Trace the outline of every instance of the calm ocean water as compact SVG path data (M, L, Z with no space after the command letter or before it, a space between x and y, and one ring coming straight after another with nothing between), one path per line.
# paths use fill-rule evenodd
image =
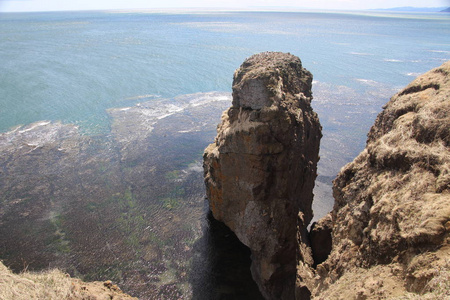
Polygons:
M417 75L450 59L450 16L446 14L412 15L408 14L282 13L204 13L194 14L95 12L63 12L59 13L0 13L0 130L5 131L13 126L41 120L58 120L80 124L87 132L107 126L105 109L113 107L125 106L151 96L170 97L198 92L230 91L233 72L249 55L264 51L281 51L290 52L300 57L305 67L313 73L316 81L328 84L324 89L333 90L342 86L349 87L362 95L371 85L378 84L395 89L405 85ZM374 105L378 111L382 102Z
M300 57L304 66L314 74L314 108L319 114L324 130L319 175L332 177L364 147L365 135L383 104L398 90L420 74L450 59L450 15L441 13L419 14L404 14L380 12L340 13L308 12L284 13L262 12L170 13L125 12L0 13L0 131L6 131L14 126L42 120L58 120L79 125L83 132L90 134L108 131L110 125L106 109L127 106L158 97L164 98L193 93L215 91L230 92L233 72L250 54L266 51L282 51L292 53Z
M420 74L450 59L450 14L396 14L371 12L351 13L301 12L289 13L263 12L169 13L129 12L53 12L49 13L0 13L0 118L1 146L8 150L8 141L25 140L33 149L23 155L35 155L23 165L41 161L36 170L52 166L47 176L51 206L46 212L50 217L35 219L56 229L57 236L47 245L36 245L36 253L54 251L58 259L45 257L44 263L66 267L74 273L87 275L87 279L116 279L129 291L146 299L157 298L139 283L149 279L138 279L133 264L141 266L140 274L155 274L151 287L160 293L191 295L186 286L186 267L181 262L210 245L205 235L198 241L200 229L179 218L180 213L191 216L190 221L203 219L201 199L203 194L201 176L201 149L214 138L214 130L231 89L233 71L251 54L266 51L289 52L300 57L304 67L314 74L313 106L319 115L323 128L315 207L316 218L326 213L332 206L331 181L343 165L351 160L363 149L367 132L381 108L393 94ZM77 125L84 136L97 138L87 142L79 136L63 145L82 145L79 156L92 165L79 167L80 178L73 179L70 160L58 162L62 145L55 157L36 146L43 141L29 142L36 128L46 128L47 122L8 133L13 127L44 120ZM46 203L46 190L27 188L25 175L36 175L20 165L20 155L15 166L5 154L0 162L8 177L0 185L9 189L4 199L17 203L35 193L43 195L39 201ZM111 211L111 205L135 218L111 214L104 223L118 224L104 230L118 230L128 239L108 241L100 234L99 241L76 249L77 241L86 241L72 230L79 222L89 224ZM136 253L125 266L110 267L110 262L100 262L103 251L112 251L117 244L117 253ZM12 265L22 257L15 256L22 248L20 242L13 251L4 246L0 258L10 259ZM174 222L182 222L184 244L177 244L179 237L169 236ZM0 229L7 233L17 223L12 212ZM200 295L196 287L207 285L204 278L192 277L194 294ZM146 220L153 217L161 230L150 233ZM193 259L203 275L212 263ZM86 215L85 221L72 220L73 210ZM59 129L64 138L73 134L71 129ZM8 206L1 202L0 213L8 216ZM148 125L133 135L128 133L142 124ZM102 273L92 266L92 260L104 267ZM110 141L119 145L120 150L111 152ZM171 214L170 224L159 225L168 221L159 215ZM186 213L195 202L198 210ZM190 205L179 203L188 196ZM80 208L77 201L86 201L87 205ZM28 230L38 227L30 220ZM38 130L47 134L57 130ZM77 187L84 175L86 182ZM91 261L81 259L92 254Z

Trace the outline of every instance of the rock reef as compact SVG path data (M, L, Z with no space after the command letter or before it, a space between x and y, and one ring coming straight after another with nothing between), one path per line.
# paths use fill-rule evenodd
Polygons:
M300 59L290 54L269 52L255 55L246 60L234 74L232 106L223 114L215 142L206 148L204 155L205 180L210 207L214 217L226 224L252 252L252 274L264 297L268 299L293 299L295 292L296 260L299 248L297 234L307 236L307 227L312 217L311 207L321 133L321 127L317 116L312 110L310 105L312 98L311 88L312 74L302 67ZM312 264L310 251L304 256Z
M206 145L215 137L217 121L231 102L231 94L214 92L186 95L170 99L156 98L129 107L109 109L111 131L86 135L84 128L59 122L43 121L17 127L0 135L0 258L13 272L20 272L26 268L30 271L38 271L49 268L57 268L74 276L89 280L112 280L126 292L140 299L162 299L195 298L196 285L207 286L214 279L206 278L201 282L192 283L191 273L204 272L190 267L192 258L205 257L206 251L202 243L195 247L203 233L201 219L204 214L204 191L201 155Z

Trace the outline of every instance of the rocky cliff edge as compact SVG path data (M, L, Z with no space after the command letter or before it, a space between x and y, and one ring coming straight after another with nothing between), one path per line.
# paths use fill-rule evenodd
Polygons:
M122 292L121 289L110 281L100 282L84 282L76 278L72 278L68 275L56 269L39 272L23 272L20 274L13 274L0 260L0 299L28 300L31 299L62 300L66 299L71 300L137 300L137 298L132 297Z
M331 213L318 223L318 236L332 236L332 249L328 258L315 269L299 268L299 276L303 281L309 277L308 286L316 299L389 299L397 297L411 297L401 299L450 299L450 238L450 193L450 61L419 77L401 91L391 98L377 118L369 133L366 147L355 160L341 170L334 182L335 206ZM415 293L422 296L416 296L408 293Z

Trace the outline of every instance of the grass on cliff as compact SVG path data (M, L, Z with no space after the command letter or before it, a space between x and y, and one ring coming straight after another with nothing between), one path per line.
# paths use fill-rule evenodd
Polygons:
M50 299L48 300L66 299L70 297L72 293L72 283L70 277L58 270L52 270L38 273L30 272L26 272L19 274L14 274L0 261L0 300L7 300L12 299L17 300L40 299Z
M450 299L450 259L445 266L436 269L433 275L434 276L428 283L425 287L422 294L408 293L399 298L396 298L396 300L446 300Z

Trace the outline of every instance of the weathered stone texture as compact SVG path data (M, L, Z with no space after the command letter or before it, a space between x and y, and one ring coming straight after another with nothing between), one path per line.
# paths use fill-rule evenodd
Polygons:
M311 89L312 75L302 67L301 62L298 58L290 54L269 52L255 55L246 60L234 74L232 106L223 114L215 142L205 149L204 160L205 182L211 211L216 219L225 223L252 252L252 274L266 299L293 299L296 273L296 253L298 249L297 233L301 232L306 236L306 227L312 217L311 207L321 133L321 127L317 116L312 110L310 104L312 98Z
M334 182L335 206L328 218L332 217L332 251L327 260L317 266L318 281L309 280L309 288L318 299L334 299L339 296L348 299L383 299L398 296L408 292L420 293L431 292L425 299L443 299L449 296L448 283L446 292L432 286L450 274L450 237L450 148L450 61L424 74L416 79L404 89L391 98L377 118L369 133L366 147L355 160L341 170ZM356 284L362 277L365 282Z

